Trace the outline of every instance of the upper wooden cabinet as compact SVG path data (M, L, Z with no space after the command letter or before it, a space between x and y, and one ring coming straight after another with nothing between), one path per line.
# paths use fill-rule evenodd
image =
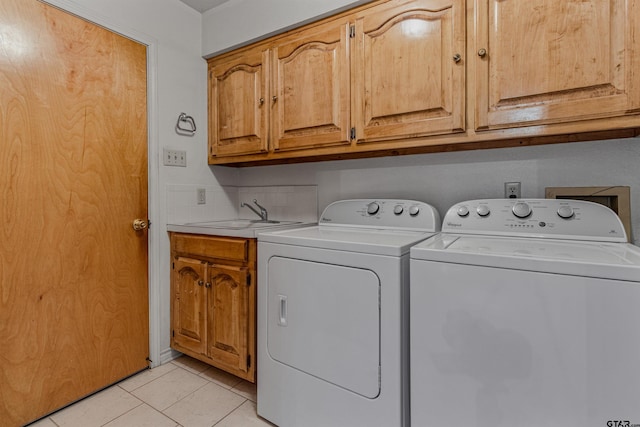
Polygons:
M465 70L463 58L465 54L465 9L463 0L421 0L411 2L400 8L393 3L384 4L361 13L355 20L353 51L353 68L354 124L357 142L375 141L463 131L465 124L464 112L465 102Z
M379 0L210 60L210 164L246 165L350 158L629 137L640 133L640 0Z
M271 51L272 62L271 97L271 138L274 150L283 150L349 143L350 111L349 60L348 52L349 25L329 23L301 34L299 38L275 46Z
M475 68L477 77L476 110L476 129L489 129L566 122L621 115L640 106L640 83L634 62L633 53L638 44L636 33L638 26L636 1L616 0L476 0Z
M267 123L268 119L267 86L267 53L261 50L257 50L228 60L222 61L209 69L209 129L210 141L215 143L209 144L209 157L259 153L267 151L268 147Z

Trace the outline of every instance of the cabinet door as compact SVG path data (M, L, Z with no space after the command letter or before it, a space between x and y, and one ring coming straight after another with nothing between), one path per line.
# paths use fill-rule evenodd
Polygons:
M458 132L464 130L465 92L465 10L463 0L418 0L397 5L393 2L365 11L356 20L356 36L353 46L353 70L354 110L356 129L356 138L359 143L425 135Z
M293 41L286 42L272 49L273 62L271 127L274 150L282 150L349 143L350 109L349 74L349 66L347 45L349 28L347 24L339 25L330 23L312 29Z
M476 128L481 129L501 128L573 121L619 115L640 106L640 84L632 78L638 65L632 63L632 50L638 51L639 37L635 34L640 23L637 17L638 11L634 1L613 0L476 0L476 40L474 61L477 83Z
M179 257L174 260L172 270L172 299L173 303L171 344L179 349L186 349L199 354L204 354L205 348L205 324L206 308L205 303L206 263L203 261Z
M248 52L242 56L211 66L209 74L210 156L226 156L266 152L268 148L267 129L268 113L266 75L266 66L267 56L265 51Z
M209 317L208 322L208 355L217 362L217 366L221 365L234 371L247 372L249 363L248 359L249 331L249 295L248 268L216 265L209 267L209 282L206 286L210 286L207 299Z

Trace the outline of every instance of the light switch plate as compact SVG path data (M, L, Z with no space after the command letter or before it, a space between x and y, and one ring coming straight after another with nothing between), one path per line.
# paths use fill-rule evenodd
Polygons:
M185 167L187 166L186 159L186 151L180 150L175 150L164 148L163 151L163 164L166 166L176 166Z

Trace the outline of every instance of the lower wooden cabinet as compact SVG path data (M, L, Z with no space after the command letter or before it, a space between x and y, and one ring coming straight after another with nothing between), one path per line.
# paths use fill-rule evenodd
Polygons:
M251 382L255 382L256 316L256 289L255 282L256 258L256 239L252 239L171 233L171 347L176 350Z

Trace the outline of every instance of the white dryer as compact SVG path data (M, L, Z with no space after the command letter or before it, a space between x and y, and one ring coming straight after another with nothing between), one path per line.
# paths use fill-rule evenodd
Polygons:
M489 427L512 426L567 426L596 427L640 424L640 249L628 243L622 223L614 212L600 205L581 201L537 199L533 200L476 200L456 204L445 215L441 234L411 249L411 345L411 419L415 427L440 427L446 425Z
M257 406L259 415L282 427L329 427L397 427L407 425L408 405L408 319L407 306L409 251L411 246L433 235L440 227L439 213L432 207L421 201L385 200L346 200L333 203L325 209L317 226L259 234L258 240L258 351Z

